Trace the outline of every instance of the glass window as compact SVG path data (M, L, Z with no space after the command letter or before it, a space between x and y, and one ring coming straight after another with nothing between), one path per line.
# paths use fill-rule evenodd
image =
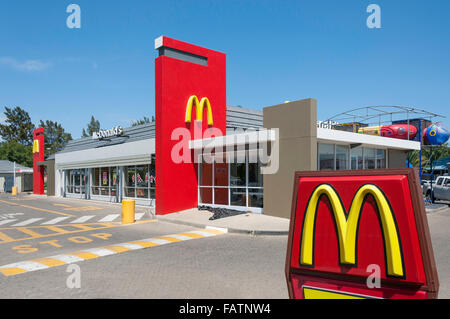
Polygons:
M200 189L200 203L205 204L212 204L212 188L208 188L202 187Z
M220 157L211 164L205 163L200 163L199 174L199 204L211 204L229 206L227 205L235 206L263 208L263 178L261 172L261 163L253 161L258 161L257 157L252 158L253 163L249 163L249 152L257 153L253 150L248 151L241 151L241 164L239 161L229 162L234 157L220 154Z
M136 196L135 188L133 187L126 187L125 190L125 197L130 197L135 198Z
M111 168L111 186L116 186L118 181L118 174L117 169L118 168L115 167Z
M102 168L100 169L101 173L101 186L109 186L109 168Z
M100 195L106 196L110 196L110 175L109 168L105 167L107 168L100 168L100 179L101 177L100 183L101 187L100 188Z
M363 169L363 149L361 146L357 146L359 147L352 148L350 152L351 164L351 169L355 170L362 169Z
M230 182L231 186L245 186L246 184L246 164L244 163L230 163Z
M66 192L69 193L80 194L84 194L85 192L85 186L86 182L85 171L84 169L77 169L73 170L67 170L66 173Z
M231 200L230 205L235 206L247 206L246 188L231 188L230 191L231 198L229 199Z
M133 189L136 185L135 184L135 166L127 166L129 167L125 167L125 178L126 178L125 182L125 186L128 187L133 187Z
M251 207L258 207L262 208L263 206L263 189L257 188L259 189L255 189L249 188L248 191L248 206Z
M248 168L248 186L251 187L262 187L263 185L263 176L261 173L261 166L262 166L257 156L257 152L252 150L253 151L249 151Z
M156 168L155 157L156 156L152 155L152 158L150 166L149 177L150 186L151 188L155 188L156 186ZM151 196L151 198L154 198L154 196Z
M225 157L222 155L216 157L214 165L214 186L228 186L228 164L226 161Z
M364 148L364 169L375 169L375 160L376 150L374 149L368 148Z
M99 168L95 168L91 170L93 171L92 185L95 186L99 186L100 184L100 170Z
M213 166L213 164L211 163L206 163L202 162L204 163L199 163L200 167L200 185L205 186L212 186Z
M124 185L124 197L136 198L140 198L145 199L154 198L155 194L155 186L156 182L155 171L155 164L153 156L152 165L146 164L147 165L130 166L124 167L124 174L125 178ZM112 182L114 182L114 171L112 171Z
M378 149L376 154L376 158L377 168L380 169L387 168L386 161L386 150Z
M228 187L226 188L214 188L214 204L219 205L228 205Z
M92 168L91 171L92 180L91 187L91 195L113 196L117 196L117 188L119 176L117 167L104 167L100 168Z
M145 165L141 166L137 166L136 169L136 183L137 187L142 188L147 188L149 184L148 182L148 178L146 178L146 177L148 173L148 165Z
M335 150L335 146L332 144L327 144L319 143L318 146L318 152L319 170L334 170Z
M349 148L348 146L336 145L336 170L344 170L348 169Z

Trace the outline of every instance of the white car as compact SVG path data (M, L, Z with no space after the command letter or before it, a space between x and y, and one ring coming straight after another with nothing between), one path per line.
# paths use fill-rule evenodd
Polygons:
M450 201L450 176L439 176L433 184L433 196L435 200L441 200ZM424 194L427 199L431 199L431 189L430 184L424 184L423 186L424 190Z

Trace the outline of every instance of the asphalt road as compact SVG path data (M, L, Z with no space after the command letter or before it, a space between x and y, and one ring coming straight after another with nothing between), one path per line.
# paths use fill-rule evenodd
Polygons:
M439 298L442 299L450 299L450 230L449 232L450 224L450 208L438 212L427 214L428 218L434 253L438 271L438 275L440 283Z
M285 281L284 270L287 236L256 236L225 234L206 238L199 238L131 251L78 262L80 274L80 288L69 288L66 281L74 274L68 271L69 265L64 265L8 276L0 275L0 298L194 298L243 299L247 298L276 299L288 297ZM0 199L0 223L8 218L17 220L0 226L0 265L46 257L153 237L190 232L198 229L153 220L145 209L136 209L145 213L137 223L130 226L121 226L118 219L101 224L99 220L120 213L120 206L95 202L73 201L62 199L49 200L22 198L16 199L3 195ZM450 248L448 244L450 240L450 209L428 215L440 283L440 298L450 298ZM57 213L74 215L50 226L67 232L58 232L43 224L60 217L68 217ZM11 227L18 223L24 223L35 218L43 218L25 226ZM95 216L82 223L71 223L84 216Z
M288 298L284 275L284 263L287 236L254 237L245 235L226 234L207 238L201 238L107 256L75 263L80 267L80 288L68 288L67 281L72 272L67 272L69 266L65 265L15 275L7 277L0 274L0 298L266 298ZM123 226L116 221L103 226L96 222L104 217L120 212L120 206L93 202L76 201L72 202L61 199L44 200L40 199L14 200L10 197L2 196L0 200L0 224L2 216L18 219L6 225L0 225L0 234L9 235L9 241L0 242L0 266L12 263L46 257L153 237L183 233L196 230L196 228L152 220L148 213L137 223L130 226ZM24 227L33 232L24 237L13 224L28 221L35 218L44 218ZM42 224L60 216L57 212L68 213L75 215L55 225L47 226ZM88 222L81 224L70 224L74 219L95 215ZM55 233L47 227L69 230L74 232L66 233ZM81 209L73 211L59 204L69 205ZM89 206L95 210L82 209ZM6 215L4 214L21 214L25 215Z

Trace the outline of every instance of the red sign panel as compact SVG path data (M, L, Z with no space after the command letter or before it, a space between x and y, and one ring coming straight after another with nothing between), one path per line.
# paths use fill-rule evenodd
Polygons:
M387 170L327 172L297 172L295 176L294 192L286 267L286 273L290 298L436 298L439 285L422 195L416 170L410 169L392 169Z
M39 166L37 162L41 162L45 160L44 147L45 140L44 139L44 128L38 128L33 131L33 193L39 195L44 195L44 166Z
M226 134L226 54L165 37L160 37L159 44L160 55L155 61L155 108L156 122L155 126L156 144L156 158L155 163L158 182L156 189L156 214L166 214L196 207L198 203L197 169L190 152L185 159L185 154L180 154L184 160L174 159L173 149L179 144L182 137L179 132L183 132L189 135L190 140L202 138L205 131L210 128L218 129L222 136Z

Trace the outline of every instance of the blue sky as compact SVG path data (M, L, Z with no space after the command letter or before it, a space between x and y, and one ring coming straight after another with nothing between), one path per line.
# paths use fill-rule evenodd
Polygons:
M354 107L372 105L406 105L426 109L446 116L445 122L448 128L450 116L450 26L448 22L450 0L397 0L261 1L164 1L42 0L38 1L18 0L2 0L0 4L0 107L18 105L28 111L35 123L46 119L58 121L77 139L93 114L105 129L118 125L128 126L132 120L154 115L154 38L164 35L227 53L227 104L257 109L291 100L313 97L318 100L318 118L323 120ZM381 7L381 29L370 29L366 27L367 5L375 3ZM66 7L74 2L81 7L81 29L68 29Z

